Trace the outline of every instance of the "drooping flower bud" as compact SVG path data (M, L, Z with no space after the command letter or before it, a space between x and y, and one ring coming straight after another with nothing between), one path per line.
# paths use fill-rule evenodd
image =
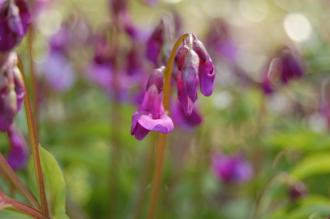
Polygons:
M0 52L8 52L18 44L21 40L27 31L31 19L29 10L27 4L25 0L15 0L11 1L7 1L0 5Z
M12 127L11 126L7 132L10 145L10 149L8 154L7 156L7 160L9 164L14 170L18 170L23 168L26 166L28 158L28 149L23 136L16 130Z
M10 53L7 58L0 70L0 131L4 131L8 130L12 123L16 114L20 109L22 105L25 93L25 89L23 80L20 72L17 66L17 57L15 53Z
M217 154L213 156L213 158L212 163L215 174L218 178L220 180L225 183L240 183L248 181L251 177L252 175L252 169L250 164L245 160L241 154L236 154L232 156L228 156L223 154Z
M212 20L210 25L209 30L206 36L206 46L210 51L212 55L217 55L221 59L223 59L230 63L232 63L236 61L237 55L237 49L234 42L233 38L232 38L229 24L222 18L214 18L216 19Z
M212 94L214 85L215 76L214 65L212 60L202 42L196 38L195 38L193 42L193 48L198 55L200 60L199 63L199 80L201 93L205 96L209 96Z
M292 201L296 201L301 198L307 194L307 189L304 183L300 182L297 182L290 185L289 184L288 192L289 196Z
M156 66L157 66L159 61L163 46L164 46L165 40L165 25L163 21L160 21L160 22L150 36L147 41L146 46L146 57Z
M139 110L132 115L132 121L131 134L135 136L136 139L141 140L151 131L154 131L166 134L172 131L174 127L172 119L167 115L164 109L162 102L162 96L163 82L162 84L164 67L156 69L150 77L148 82L142 103Z
M279 63L280 73L281 71L280 77L281 81L285 84L289 82L290 80L300 78L303 74L304 72L302 64L298 55L288 48L284 48L280 51L279 58Z
M189 130L201 124L203 119L196 106L193 109L191 114L189 115L186 114L182 108L181 104L177 103L172 105L172 113L171 115L176 126L178 126Z
M273 93L280 84L284 84L284 85L288 84L292 80L297 79L303 76L304 70L302 62L298 54L288 47L284 47L277 52L275 56L270 59L263 70L261 82L261 86L265 94L269 95Z

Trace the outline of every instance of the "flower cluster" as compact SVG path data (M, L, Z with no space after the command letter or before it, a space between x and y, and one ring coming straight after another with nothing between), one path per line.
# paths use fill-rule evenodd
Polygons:
M183 43L183 44L179 49L176 56L176 72L175 74L176 78L178 95L178 99L180 103L185 114L190 115L193 110L195 101L197 100L197 96L198 86L199 85L201 93L205 96L209 96L212 95L215 76L214 66L211 58L210 57L201 41L197 39L197 37L191 34Z
M262 75L262 83L261 81L262 88L265 94L272 94L274 91L276 86L279 82L283 84L288 84L292 80L297 79L303 76L304 72L303 65L301 59L298 54L288 47L284 47L270 60L266 66L265 70Z
M201 123L202 119L196 108L195 103L197 99L198 87L203 95L208 96L212 95L215 75L213 62L201 41L194 34L188 34L178 49L175 59L173 75L177 86L178 104L174 106L174 118L176 118L178 123L186 127L193 127ZM173 123L171 118L167 116L163 108L162 101L163 78L162 71L165 69L162 67L155 70L150 77L144 95L144 99L140 108L133 116L131 134L135 136L138 140L142 140L150 131L157 131L163 133L169 133L173 128ZM155 41L148 41L148 44L151 52L146 54L153 54L151 61L156 65L162 43L159 37L150 37ZM161 35L160 27L158 34L156 30L151 36Z
M18 67L18 59L17 55L13 50L15 46L17 46L27 32L29 25L31 21L31 17L27 3L25 0L13 0L9 1L0 1L0 132L7 132L10 146L10 150L7 156L7 159L12 168L16 170L25 166L28 157L27 148L24 139L13 127L14 118L22 107L25 94L25 88L23 79L20 71Z
M1 61L2 65L0 72L0 131L7 131L13 123L14 118L17 113L21 108L25 94L25 90L24 83L22 78L21 73L17 66L17 57L16 53L12 52L3 60Z

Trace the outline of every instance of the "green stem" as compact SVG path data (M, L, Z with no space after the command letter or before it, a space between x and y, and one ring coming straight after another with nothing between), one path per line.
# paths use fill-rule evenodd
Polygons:
M153 180L152 184L151 193L150 203L148 211L148 219L154 219L159 197L161 181L162 179L162 174L164 162L166 145L167 139L167 135L163 134L158 134L158 141L156 147L156 162L153 175ZM169 113L170 109L171 89L171 80L173 69L174 62L177 50L182 43L190 34L184 34L177 40L173 47L168 61L166 67L164 71L164 78L163 99L163 103L165 110Z
M41 163L40 154L40 146L38 142L38 139L35 121L32 110L31 105L28 89L26 89L26 94L24 100L24 105L26 114L27 124L29 132L29 136L32 150L32 154L34 163L35 170L35 174L38 186L41 205L41 210L43 214L44 215L48 217L49 217L49 213L46 195L45 188L45 186L43 174ZM24 72L24 69L20 59L19 58L19 63L23 78L25 86L26 86L26 80Z
M37 208L39 208L40 207L36 199L33 194L29 191L29 189L25 187L25 186L20 180L15 173L15 172L9 165L7 161L4 156L0 153L0 167L1 173L3 173L6 178L7 178L9 182L11 182L13 186L15 186L18 191L21 192L30 203L33 206Z

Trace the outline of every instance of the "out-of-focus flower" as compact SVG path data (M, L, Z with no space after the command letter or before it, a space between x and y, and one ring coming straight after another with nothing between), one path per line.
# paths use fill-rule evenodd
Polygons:
M7 156L7 160L9 164L14 170L18 170L23 168L26 166L28 158L28 149L25 141L23 136L16 130L12 127L11 126L7 132L10 145L10 149L8 154Z
M112 12L115 17L119 17L121 14L125 14L127 11L127 0L109 0L109 4L111 12Z
M237 50L235 46L235 44L232 38L229 25L224 19L220 18L217 18L212 21L210 25L209 30L206 36L206 46L212 54L212 55L216 55L222 58L231 63L235 62L236 60L237 54Z
M191 114L189 115L186 114L179 103L172 105L172 115L171 115L175 124L176 125L186 129L191 129L201 124L203 119L196 106L193 109Z
M265 94L269 94L273 93L279 83L288 84L292 80L297 79L303 76L304 72L303 64L298 54L294 51L288 47L284 47L277 52L275 56L271 58L271 59L267 64L262 75L261 85L263 90Z
M164 21L160 21L160 22L156 27L155 29L151 34L146 43L146 56L156 67L158 64L162 51L165 41L165 26Z
M47 81L51 86L54 89L58 91L65 91L72 87L73 83L74 83L75 79L74 71L71 64L68 59L63 53L54 51L50 51L43 64L43 70Z
M70 51L83 45L88 41L87 31L88 27L86 23L82 20L78 18L71 18L63 24L59 30L50 38L49 45L49 50L41 67L47 81L51 87L57 91L65 91L72 87L75 81L75 72L70 60Z
M162 68L155 69L149 79L144 96L143 101L138 111L134 113L132 117L132 121L131 134L135 136L136 139L141 140L151 131L154 131L162 133L168 133L172 131L174 127L172 119L167 115L164 109L162 102L163 79L163 75L164 67L160 67Z
M307 194L307 189L304 183L300 182L297 182L290 185L289 184L288 192L289 196L292 201L296 201L301 198Z
M0 131L4 131L8 130L12 123L16 114L21 108L23 101L25 93L25 89L23 80L20 71L17 66L17 57L16 53L12 52L6 58L1 67L0 72Z
M156 5L157 4L159 0L143 0L145 4L152 6Z
M212 61L205 48L202 43L198 40L196 36L190 35L184 42L182 46L178 50L175 61L176 61L176 67L177 69L176 76L178 95L178 99L184 111L187 115L191 115L194 105L194 103L197 99L197 94L198 84L200 85L200 89L202 94L206 96L210 96L213 90L213 85L215 77L214 66Z
M0 5L0 52L7 52L14 48L21 40L27 32L30 22L31 18L28 6L25 0L15 0L11 1L6 1Z
M247 162L249 161L245 160L241 154L236 154L231 156L222 154L217 154L213 156L212 162L213 170L218 179L225 183L240 183L248 181L251 178L252 174L252 170L251 165Z

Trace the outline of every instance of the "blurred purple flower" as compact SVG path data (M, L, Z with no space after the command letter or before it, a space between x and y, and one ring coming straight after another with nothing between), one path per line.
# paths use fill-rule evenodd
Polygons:
M304 183L300 182L299 182L289 185L288 192L289 196L292 201L296 201L301 198L307 194L307 189Z
M11 1L6 1L0 5L0 52L7 52L14 48L21 40L27 32L30 22L31 18L28 6L25 0L15 0Z
M7 131L7 132L10 145L10 149L8 154L7 156L7 160L9 164L14 170L18 170L23 168L26 166L28 158L28 149L23 136L16 130L12 127Z
M240 183L248 181L251 178L252 174L252 168L250 164L245 160L241 154L236 154L231 156L222 154L217 154L215 155L214 155L212 160L213 170L218 179L225 183Z
M297 79L303 76L304 72L303 64L298 54L288 47L284 47L278 51L275 56L270 59L266 65L262 74L261 85L263 90L266 95L272 94L278 85L280 83L284 84L288 84L291 80Z
M235 62L237 55L237 50L235 46L235 44L230 33L230 27L229 25L224 19L220 18L215 18L211 23L206 38L206 44L207 48L211 51L213 55L217 55L221 57L225 58L225 60L231 63Z
M171 115L175 124L176 125L186 129L190 129L195 128L195 127L200 125L201 124L203 119L201 115L197 109L196 106L193 109L191 114L189 115L186 114L179 103L177 103L172 105L172 111L171 109L172 114L173 115Z
M0 131L6 131L11 125L17 112L21 109L24 98L25 92L25 88L23 80L20 72L17 66L17 57L16 53L11 52L6 58L1 67L0 72Z
M146 43L146 57L157 67L160 57L165 41L165 26L164 21L161 20L160 23L159 23L151 34Z
M303 76L304 71L302 63L299 56L292 50L290 50L287 46L280 51L279 58L279 64L280 78L282 82L282 83L286 84L287 83L291 80L299 78Z
M54 89L58 91L65 91L72 87L73 84L75 80L75 76L74 71L71 64L68 59L62 52L58 52L50 50L48 54L48 55L43 63L42 68L45 75L45 77L50 86Z
M155 69L149 79L144 96L143 101L141 105L139 110L133 114L132 119L131 135L134 135L136 139L141 140L151 131L154 131L162 133L167 133L171 132L174 128L173 121L165 112L162 102L163 76L164 67L160 67L162 68Z
M120 14L125 14L127 11L127 0L109 0L109 4L110 8L111 11L114 16L114 17L118 17L122 15Z

